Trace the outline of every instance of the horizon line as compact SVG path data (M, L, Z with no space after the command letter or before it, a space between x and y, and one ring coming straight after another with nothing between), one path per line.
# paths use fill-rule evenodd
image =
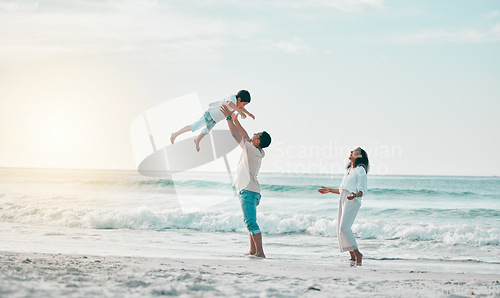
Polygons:
M12 167L0 166L0 169L14 169L37 170L51 170L60 171L64 170L85 171L114 171L131 172L135 172L139 175L144 176L139 173L137 169L120 169L98 168L59 168L37 167ZM450 175L428 174L368 174L371 176L416 176L439 177L465 177L488 178L499 178L500 176L496 175ZM344 175L344 173L318 173L296 172L269 172L265 171L263 172L259 172L259 174L280 174L303 175ZM188 171L186 172L199 173L225 173L225 171ZM160 177L154 177L157 178L162 178Z

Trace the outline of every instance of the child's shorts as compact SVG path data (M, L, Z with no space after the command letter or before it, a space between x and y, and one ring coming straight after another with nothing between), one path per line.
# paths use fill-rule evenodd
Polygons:
M212 118L209 112L207 110L205 113L199 120L192 124L190 126L191 131L193 132L199 129L200 127L205 126L202 130L201 133L204 135L208 134L208 133L216 124L216 123Z

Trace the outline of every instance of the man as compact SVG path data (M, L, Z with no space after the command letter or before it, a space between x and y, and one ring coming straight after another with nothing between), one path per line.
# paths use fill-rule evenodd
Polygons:
M262 246L262 235L259 227L256 221L256 207L259 205L261 197L260 192L260 186L257 179L258 172L259 172L262 160L265 154L263 149L269 146L271 142L271 136L266 132L255 133L250 139L247 133L238 121L238 113L231 117L232 112L223 104L221 111L226 118L230 130L233 137L243 150L239 161L233 186L239 189L239 197L244 217L244 221L249 232L250 244L250 249L248 254L261 258L266 258Z

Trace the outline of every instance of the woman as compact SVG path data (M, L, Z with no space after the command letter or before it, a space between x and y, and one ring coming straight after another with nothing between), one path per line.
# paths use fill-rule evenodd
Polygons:
M351 261L355 261L356 265L361 266L363 255L359 252L358 247L351 228L361 205L361 197L366 193L367 185L367 173L369 169L369 162L367 154L364 150L359 147L350 152L349 161L346 173L339 188L333 189L322 186L318 191L323 194L331 193L340 194L338 217L338 241L341 252L349 251Z

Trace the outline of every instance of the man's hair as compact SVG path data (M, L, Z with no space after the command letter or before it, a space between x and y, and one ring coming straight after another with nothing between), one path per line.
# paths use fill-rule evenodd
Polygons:
M264 130L259 138L260 142L259 145L261 149L265 148L269 146L271 142L271 136L265 131Z
M237 93L236 98L241 98L241 102L248 102L248 104L251 100L250 93L246 90L241 90Z

